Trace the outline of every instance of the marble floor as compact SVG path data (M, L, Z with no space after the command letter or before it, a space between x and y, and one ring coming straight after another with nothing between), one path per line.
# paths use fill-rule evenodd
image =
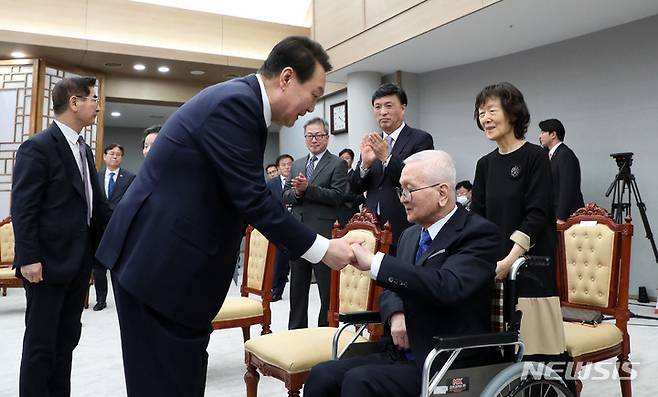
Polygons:
M82 319L83 327L81 340L74 353L72 376L72 396L119 397L126 395L124 383L117 315L110 291L107 309L97 312L88 309L84 311ZM245 370L241 329L213 331L208 349L209 355L206 396L245 396L243 376ZM0 297L0 397L18 397L18 377L24 321L25 298L22 289L9 289L7 297ZM658 383L655 378L658 371L658 321L633 319L629 328L631 337L633 369L637 371L637 377L633 382L634 397L658 397ZM601 372L610 369L602 366L602 370L591 371L592 378L584 381L583 397L620 396L618 381L610 379L601 380ZM272 304L272 328L274 332L286 329L289 307L288 287L284 299ZM261 377L258 395L267 397L286 396L286 391L282 383L272 378ZM319 308L317 289L313 284L311 291L309 318L316 319ZM653 307L632 305L631 310L638 314L653 315ZM239 295L239 289L233 284L229 294ZM261 330L257 327L252 327L252 335L258 335Z

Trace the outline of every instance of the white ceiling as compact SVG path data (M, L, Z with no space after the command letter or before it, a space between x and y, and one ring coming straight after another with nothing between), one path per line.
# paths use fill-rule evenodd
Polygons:
M328 77L329 81L346 83L348 73L360 71L374 71L388 74L399 70L414 73L420 73L489 59L565 40L658 14L658 0L504 0L383 51L331 73Z
M104 109L105 125L107 127L138 128L142 129L155 124L163 124L166 120L178 107L174 106L165 106L145 104L124 103L114 102L107 102ZM121 113L121 117L112 117L110 113L117 111Z

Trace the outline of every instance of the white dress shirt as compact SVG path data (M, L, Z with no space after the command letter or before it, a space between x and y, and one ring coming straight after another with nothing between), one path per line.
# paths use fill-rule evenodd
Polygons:
M115 169L117 170L112 171L106 168L104 180L104 188L108 199L110 198L109 191L110 172L114 174L113 178L114 176L115 187L118 180L118 179L120 168Z
M433 224L427 229L430 236L433 241L443 227L453 215L457 209L456 204L453 209L445 216ZM385 254L381 252L377 252L374 257L371 264L370 275L372 279L376 280L384 255Z
M328 250L329 246L329 240L321 235L317 234L314 242L312 245L301 257L312 263L316 263L320 262ZM260 87L263 106L263 116L267 127L269 128L272 122L272 115L270 102L266 92L264 83L260 74L255 74Z
M69 145L76 162L80 176L84 184L83 173L83 164L79 148L78 137L83 135L82 133L78 134L72 129L63 123L57 120L55 120L56 125L60 128ZM85 186L90 203L90 210L93 214L93 191L91 185L91 178L95 176L95 172L94 175L88 175L87 182L87 186ZM87 166L87 172L89 172L89 168Z

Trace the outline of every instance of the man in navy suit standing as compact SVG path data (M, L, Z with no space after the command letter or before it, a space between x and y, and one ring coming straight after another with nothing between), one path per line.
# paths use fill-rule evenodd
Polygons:
M272 303L281 300L286 284L286 279L290 270L290 261L288 253L284 250L278 249L276 254L272 288ZM283 192L286 184L289 180L291 166L294 160L292 156L288 154L283 154L277 157L275 164L278 172L277 176L270 179L267 183L268 187L277 200L283 203Z
M421 393L421 375L425 359L432 348L433 337L488 333L490 329L491 298L499 241L498 231L496 225L456 204L454 163L446 152L429 150L415 154L406 160L400 179L399 201L404 205L408 221L415 224L402 232L397 256L372 253L358 244L353 244L358 269L366 271L385 289L380 298L380 315L386 329L386 337L382 339L381 352L359 357L322 363L313 368L304 387L304 395L329 397L348 396L378 396L415 397ZM494 362L500 358L495 349L463 350L452 368L482 365Z
M120 144L112 143L105 147L103 157L106 167L98 172L98 180L104 195L107 199L110 210L115 208L134 179L135 175L121 166L124 154L124 149ZM107 269L95 261L93 269L94 285L96 293L96 303L92 310L96 311L100 311L107 307L106 300L108 288L107 285Z
M400 203L396 194L402 169L404 159L417 152L434 148L432 136L426 132L409 126L403 121L407 105L407 95L403 89L392 83L387 83L379 87L372 96L372 103L375 116L384 134L376 132L365 135L362 139L360 147L361 157L356 169L352 174L350 182L351 191L360 194L366 192L365 206L369 208L376 214L382 226L387 222L390 222L393 237L390 253L395 254L399 236L404 229L411 225L406 219L404 208Z
M274 200L265 183L262 167L268 126L273 123L292 127L298 117L312 110L324 93L325 75L331 68L326 52L319 44L305 37L285 38L274 47L257 74L235 79L206 88L178 109L165 123L131 187L115 209L96 254L97 259L112 271L115 297L119 319L128 396L198 396L204 393L211 321L222 305L230 284L246 225L251 224L293 258L302 257L313 263L322 261L337 270L353 260L353 254L346 239L328 240L297 221L282 205Z
M70 396L70 379L73 349L77 346L81 333L81 315L92 267L94 251L108 217L109 213L98 182L92 151L85 142L83 128L92 125L100 109L95 89L96 78L74 77L60 80L52 90L53 108L55 120L49 127L22 143L16 154L11 197L11 212L15 238L15 252L14 265L17 277L23 280L27 303L19 388L21 397Z

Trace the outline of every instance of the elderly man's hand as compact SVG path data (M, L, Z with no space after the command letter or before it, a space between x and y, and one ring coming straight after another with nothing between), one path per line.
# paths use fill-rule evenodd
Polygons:
M351 243L351 249L353 250L355 261L353 265L362 271L369 271L371 267L372 262L374 255L360 243Z
M398 347L403 350L408 350L410 347L406 327L405 316L403 312L396 312L391 316L390 321L390 325L391 335L394 344Z

